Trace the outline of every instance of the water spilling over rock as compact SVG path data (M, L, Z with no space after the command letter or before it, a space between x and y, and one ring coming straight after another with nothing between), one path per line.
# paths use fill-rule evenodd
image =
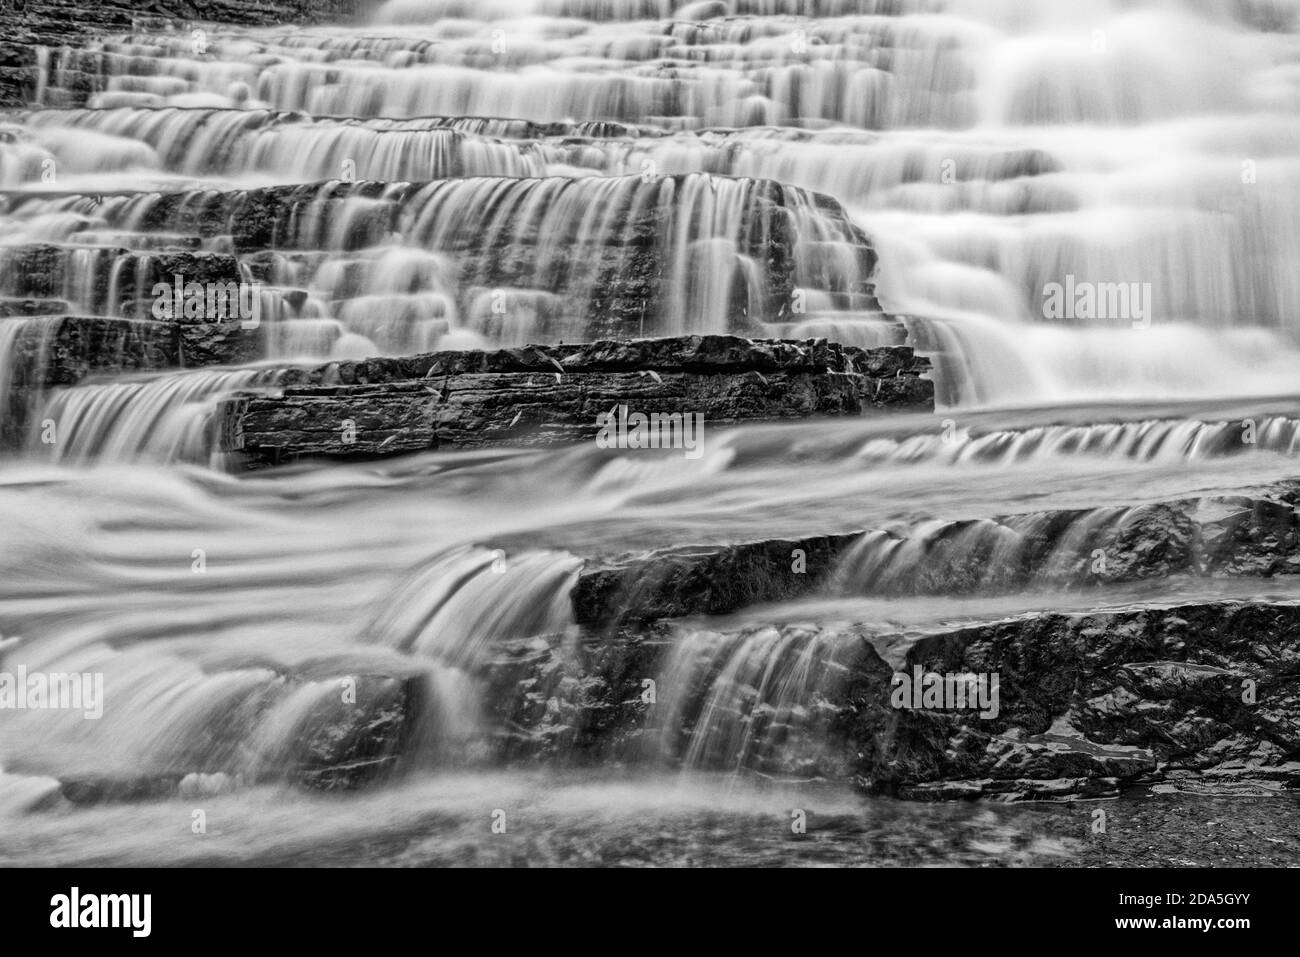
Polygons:
M60 25L42 3L0 47L0 711L0 817L39 836L200 796L248 823L306 790L349 792L329 824L285 827L326 847L335 828L405 840L403 809L425 785L466 773L476 808L495 773L517 790L523 765L589 770L602 782L634 772L663 803L701 777L838 786L917 799L1076 800L1146 787L1259 794L1294 789L1300 498L1294 479L1300 359L1300 28L1294 3L902 0L393 0L368 8L232 2L194 8L240 24L135 16L115 4Z

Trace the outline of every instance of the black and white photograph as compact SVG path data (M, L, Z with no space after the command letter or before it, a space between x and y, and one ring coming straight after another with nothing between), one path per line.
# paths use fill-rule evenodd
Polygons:
M1300 866L1300 0L0 0L0 880L40 891L21 924L131 942L169 926L205 933L159 894L201 878L253 898L310 887L417 886L411 868L487 870L855 869L883 912L962 871L964 886L1049 895L1056 880L1112 880L1077 907L1113 940L1162 929L1249 940L1256 877Z

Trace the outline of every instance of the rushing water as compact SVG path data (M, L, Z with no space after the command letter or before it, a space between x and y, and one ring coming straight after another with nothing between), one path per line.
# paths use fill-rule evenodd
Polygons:
M914 629L1046 609L1174 600L1188 583L1160 580L1079 597L1062 571L1143 503L1257 486L1292 475L1300 436L1300 44L1296 2L949 0L502 0L392 0L361 25L282 29L205 28L200 50L190 31L150 29L49 56L36 105L0 118L0 304L31 296L65 300L78 315L130 316L159 257L184 249L231 253L238 203L215 232L196 226L231 195L301 183L310 211L279 228L277 255L264 264L268 352L248 366L113 376L23 394L21 450L0 454L0 665L105 675L104 717L33 711L0 718L0 860L442 862L769 861L794 806L824 815L814 861L1036 863L1077 859L1087 841L1083 817L902 808L796 780L820 767L817 703L846 649L808 622ZM636 245L633 225L650 212L663 231L665 299L646 334L727 331L739 301L751 335L826 336L866 346L904 338L936 361L937 415L709 430L701 458L594 449L420 455L371 465L306 466L243 477L214 449L212 404L233 390L271 389L286 365L329 358L584 338L587 304L607 290L609 249ZM652 735L618 768L560 777L493 767L499 727L480 674L499 643L546 634L576 640L568 594L586 559L640 549L863 531L828 592L806 602L677 626ZM286 780L347 674L411 683L428 697L403 778L374 792L326 801ZM768 178L784 185L803 314L772 308L756 225ZM82 808L57 799L61 781L182 777L181 797ZM56 320L0 317L0 413L9 422L17 356L49 353ZM1137 284L1124 315L1045 315L1049 284ZM998 578L1046 510L1079 510L1036 575L1012 583ZM493 848L469 834L499 807L549 828ZM943 564L996 556L970 596L943 594ZM1300 597L1287 581L1219 585L1225 595ZM187 822L197 800L217 823L210 848L196 847ZM45 245L52 277L38 294L30 288L32 246ZM613 851L645 817L660 823L641 850ZM724 835L719 852L701 855L705 828ZM879 829L911 835L892 846Z

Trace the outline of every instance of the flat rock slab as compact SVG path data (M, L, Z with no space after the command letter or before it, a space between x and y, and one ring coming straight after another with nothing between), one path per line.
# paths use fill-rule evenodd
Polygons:
M845 529L843 533L720 544L683 546L622 555L590 556L571 593L575 621L586 626L618 626L686 616L728 614L750 606L817 596L1007 594L1032 586L1096 589L1111 585L1175 577L1213 579L1288 576L1300 571L1300 485L1287 481L1246 495L1227 495L1149 503L1124 511L1110 525L1092 521L1103 509L1069 509L976 521L955 521L927 538L910 565L892 569L862 562L865 547L879 542L882 532ZM982 528L991 533L974 539L968 533ZM1029 533L1014 532L1013 523ZM1007 536L1018 536L1013 548Z
M449 353L328 365L286 374L287 387L277 394L241 395L222 403L222 449L242 453L251 468L309 457L366 458L431 449L550 445L594 440L601 430L597 417L625 407L626 415L701 416L704 426L827 415L856 415L888 411L932 411L933 383L923 377L930 363L903 346L864 350L824 341L749 340L731 336L682 337Z

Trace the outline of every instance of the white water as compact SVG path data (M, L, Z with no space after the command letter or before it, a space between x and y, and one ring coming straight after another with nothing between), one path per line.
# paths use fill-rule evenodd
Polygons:
M888 342L855 249L844 223L795 190L796 259L807 315L761 314L750 232L753 187L725 176L765 178L834 197L880 256L874 291L936 365L940 415L710 431L701 460L596 450L420 456L387 465L301 468L264 477L227 477L209 436L212 400L235 389L272 387L275 370L256 366L98 380L36 397L33 420L58 420L62 440L50 446L34 431L0 469L0 639L3 667L103 672L109 697L102 721L38 712L0 718L0 816L22 814L69 859L138 860L154 811L68 808L53 782L87 776L196 775L187 787L213 793L238 834L219 853L248 860L300 740L346 674L416 681L433 702L412 745L416 775L387 798L360 798L316 823L281 822L297 841L349 840L373 812L381 834L415 827L401 804L438 788L447 767L480 766L498 729L486 715L477 671L498 643L545 634L573 640L567 592L584 558L646 548L866 530L838 598L858 603L766 609L757 622L683 624L667 666L646 765L807 775L827 771L815 708L841 644L799 624L834 619L914 626L1056 606L1051 574L998 598L907 597L935 539L961 529L950 551L998 546L1019 513L1085 509L1066 556L1141 503L1255 486L1293 475L1300 371L1300 50L1291 3L1159 2L749 0L690 9L661 0L537 0L531 4L398 0L363 28L213 29L201 58L184 32L105 41L103 87L84 108L61 109L54 95L78 63L52 56L43 105L5 117L0 145L0 224L6 245L63 245L57 294L86 314L117 315L116 271L183 240L215 253L232 248L221 233L195 240L195 217L214 191L316 181L310 213L293 222L271 267L267 359L286 361L583 338L580 305L604 288L597 261L637 208L662 208L671 257L661 333L722 331L738 288L768 333ZM1150 283L1150 327L1121 318L1046 321L1043 288L1071 276L1083 283ZM485 249L540 235L550 242L509 284L478 280ZM0 387L11 373L14 342L43 319L0 318ZM1160 582L1114 593L1114 601L1157 601L1187 586ZM661 807L700 801L693 782L672 798L657 773L645 785ZM420 184L331 200L345 180ZM471 777L470 794L515 793L521 779ZM0 275L0 296L30 295L12 267ZM1290 593L1284 583L1243 583L1243 593ZM12 856L32 861L40 845L27 839Z

